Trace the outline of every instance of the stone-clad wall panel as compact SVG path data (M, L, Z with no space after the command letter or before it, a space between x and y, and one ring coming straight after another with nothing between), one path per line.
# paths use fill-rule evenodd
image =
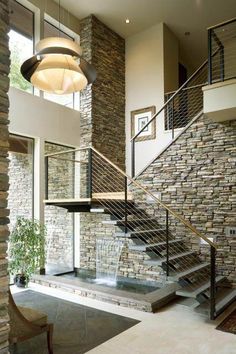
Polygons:
M215 123L203 116L202 116L189 128L139 176L138 181L154 193L161 192L161 200L188 219L195 227L208 237L213 238L218 245L217 258L217 266L218 272L229 277L236 286L236 237L227 233L229 227L236 227L236 120L226 122L222 124ZM192 234L191 239L192 246L196 249L197 244L206 254L206 246L200 244L199 239Z
M8 218L9 212L7 208L8 172L8 162L7 158L8 152L8 115L9 103L7 94L9 87L9 81L8 76L10 63L9 60L8 35L7 35L9 26L8 19L8 0L0 0L0 312L1 316L0 327L0 353L3 354L8 353L8 337L9 329L8 320L9 322L8 313L8 286L9 280L8 276L6 255L8 234L9 234L8 227L9 220Z

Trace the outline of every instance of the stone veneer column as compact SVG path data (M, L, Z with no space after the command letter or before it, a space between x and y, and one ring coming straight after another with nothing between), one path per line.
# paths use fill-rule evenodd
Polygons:
M81 93L81 146L87 146L92 145L114 162L118 164L123 169L125 165L125 40L98 20L95 16L92 15L81 21L81 45L83 49L83 55L96 69L97 73L97 77L96 81Z
M8 0L0 0L0 353L3 354L8 353L8 335L9 331L8 318L8 286L9 282L7 268L6 252L7 248L8 229L7 225L9 221L8 217L9 213L7 209L8 171L8 162L7 158L8 152L8 111L9 103L7 94L9 87L9 81L8 77L10 61L9 60L8 37Z
M81 30L80 35L83 52L83 56L96 68L97 74L97 78L93 85L89 85L81 94L80 105L81 109L81 147L93 146L124 170L125 166L125 40L97 19L93 14L81 21ZM102 221L105 217L94 214L80 213L80 267L88 269L95 270L96 266L96 236L112 236L112 230L103 227ZM86 172L81 171L82 183L82 188L85 188L85 184L82 180L87 178Z

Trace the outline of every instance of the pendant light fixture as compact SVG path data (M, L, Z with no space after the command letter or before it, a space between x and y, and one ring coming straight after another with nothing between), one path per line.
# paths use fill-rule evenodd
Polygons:
M82 56L82 49L77 43L69 39L58 37L49 37L41 40L36 46L36 54L32 57L24 62L21 67L21 72L24 78L33 84L38 89L46 92L60 95L65 94L69 94L81 90L96 79L96 72L93 66L86 61ZM59 3L59 25L60 23L60 1ZM60 31L60 25L59 27L59 33Z

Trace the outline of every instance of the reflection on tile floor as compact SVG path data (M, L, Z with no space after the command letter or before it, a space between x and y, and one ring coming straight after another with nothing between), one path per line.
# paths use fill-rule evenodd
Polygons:
M54 346L54 354L79 354L84 353L113 337L138 323L139 321L121 316L102 311L92 308L62 300L57 298L39 293L31 290L28 290L14 295L14 298L17 305L33 308L48 314L48 321L54 323L54 336L53 340ZM42 334L25 342L18 344L17 354L47 354L46 335Z

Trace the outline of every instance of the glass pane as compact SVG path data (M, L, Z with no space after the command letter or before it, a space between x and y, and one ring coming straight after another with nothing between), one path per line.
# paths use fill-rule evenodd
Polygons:
M65 106L70 108L74 108L74 98L73 94L65 95L60 95L52 94L45 92L44 94L44 98L51 101ZM45 20L44 23L44 37L59 37L66 38L71 40L75 40L74 39L62 31Z
M22 64L26 59L30 58L33 54L33 45L34 23L34 14L23 6L16 2L17 1L12 0L10 3L10 21L9 42L9 46L11 53L11 59L10 82L11 86L13 86L19 89L32 93L33 91L33 86L27 81L23 77L20 72L20 68Z
M56 274L74 270L73 269L74 218L72 213L68 213L66 209L53 206L45 206L45 224L47 228L47 243L46 266L46 270L47 274ZM61 159L49 159L49 171L48 175L49 193L49 199L65 198L68 199L73 197L74 191L74 167L71 161L64 160L65 158L69 159L73 159L74 153L70 153L72 154L60 155ZM45 154L63 151L67 151L70 148L50 143L45 143Z
M73 38L61 30L60 30L56 27L50 23L48 21L44 20L44 37L59 37L66 38L71 40L75 40Z
M8 207L10 210L10 230L14 226L17 217L20 216L27 218L33 218L33 149L34 143L32 139L11 135L10 137L9 160L10 160L9 167L9 188Z

